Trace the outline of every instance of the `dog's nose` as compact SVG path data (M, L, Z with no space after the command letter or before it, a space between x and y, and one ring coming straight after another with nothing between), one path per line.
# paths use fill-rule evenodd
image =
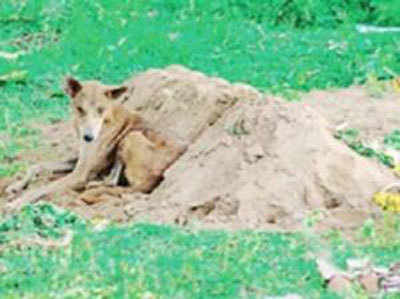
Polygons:
M90 142L94 139L92 135L86 134L83 136L84 141L89 142Z

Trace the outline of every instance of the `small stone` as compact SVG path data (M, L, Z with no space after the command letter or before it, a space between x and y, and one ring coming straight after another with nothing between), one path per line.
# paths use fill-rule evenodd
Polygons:
M379 279L378 275L372 272L361 276L359 279L359 281L360 283L367 292L369 294L374 294L378 292L379 290Z
M351 287L351 280L343 275L335 275L328 283L328 288L333 291L339 293L341 293L349 291Z
M248 147L246 150L246 157L248 162L253 163L260 159L264 157L265 153L261 145L258 143Z
M319 271L322 277L326 280L330 280L337 275L340 274L340 271L333 265L323 258L318 258L316 261L318 268Z
M364 258L362 259L348 259L347 262L347 268L352 272L357 271L361 271L365 269L369 266L370 263L368 258Z

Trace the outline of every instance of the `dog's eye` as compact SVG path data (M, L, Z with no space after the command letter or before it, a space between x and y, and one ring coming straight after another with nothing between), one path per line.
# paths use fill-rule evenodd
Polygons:
M110 123L110 119L109 118L105 118L103 122L104 122L105 125L108 125Z
M104 108L102 107L98 107L97 110L98 114L101 114L99 115L103 114L104 110Z
M82 116L84 116L86 113L82 107L77 107L77 109L78 113Z

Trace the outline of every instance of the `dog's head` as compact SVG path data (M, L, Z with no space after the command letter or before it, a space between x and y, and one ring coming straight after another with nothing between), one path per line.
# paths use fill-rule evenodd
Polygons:
M125 86L111 86L102 84L98 81L83 81L81 82L71 77L67 77L65 81L65 85L64 89L66 93L71 99L71 105L73 110L74 126L81 141L88 143L94 140L98 137L104 119L105 113L113 104L124 102L127 98L126 92L129 89Z

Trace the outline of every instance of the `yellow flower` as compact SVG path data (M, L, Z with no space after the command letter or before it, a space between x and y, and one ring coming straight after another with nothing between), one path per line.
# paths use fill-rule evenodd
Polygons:
M379 206L383 209L386 210L394 212L400 212L400 193L386 192L377 192L373 197L373 201Z
M395 92L400 92L400 77L397 77L391 81L392 85L393 88Z

